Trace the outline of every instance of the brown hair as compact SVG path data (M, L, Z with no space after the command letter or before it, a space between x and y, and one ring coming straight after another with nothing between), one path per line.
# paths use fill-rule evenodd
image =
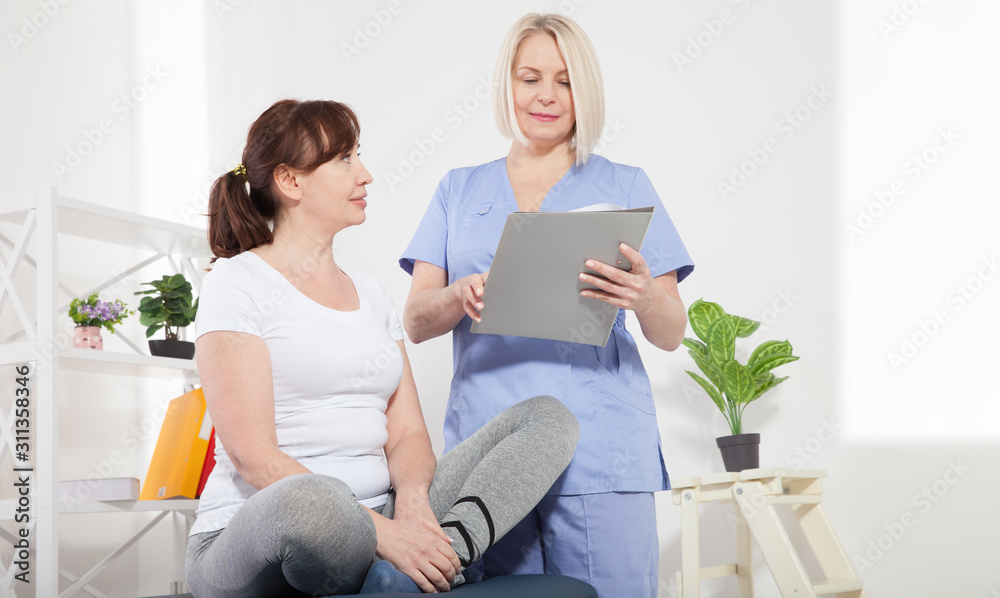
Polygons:
M211 248L216 257L231 257L257 246L269 243L273 240L271 227L277 215L278 205L274 187L273 174L278 167L284 165L300 171L311 172L323 164L353 149L359 140L360 128L356 115L347 105L331 101L302 101L286 99L272 105L250 127L242 157L245 174L229 171L216 180L210 194L208 235Z

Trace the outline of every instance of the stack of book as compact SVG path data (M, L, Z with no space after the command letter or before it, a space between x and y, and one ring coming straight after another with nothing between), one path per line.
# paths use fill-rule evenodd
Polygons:
M60 481L58 488L59 501L65 505L70 505L82 502L97 501L139 500L139 478L127 477L103 478L95 476L89 479Z

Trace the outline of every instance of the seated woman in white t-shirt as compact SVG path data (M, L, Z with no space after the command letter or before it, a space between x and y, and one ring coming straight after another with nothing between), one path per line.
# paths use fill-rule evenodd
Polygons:
M572 458L578 434L578 423L559 400L536 396L503 412L479 432L435 463L405 350L401 323L386 291L369 275L348 275L336 265L331 245L337 232L365 221L366 186L372 179L358 157L359 126L353 111L337 102L284 100L273 105L250 127L241 165L217 180L210 195L209 238L217 260L204 281L196 325L198 369L217 435L216 464L204 491L188 545L185 577L197 598L320 595L389 590L442 591L462 581L461 571L515 524L541 499Z

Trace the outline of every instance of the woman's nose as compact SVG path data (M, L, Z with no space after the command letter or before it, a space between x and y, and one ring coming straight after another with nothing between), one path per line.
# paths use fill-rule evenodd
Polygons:
M362 186L373 183L373 177L367 169L362 163L361 166L361 171L358 176L357 183L360 186Z

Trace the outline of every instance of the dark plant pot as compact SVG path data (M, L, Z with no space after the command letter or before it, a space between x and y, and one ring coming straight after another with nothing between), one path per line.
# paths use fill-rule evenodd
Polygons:
M733 435L716 438L717 445L721 451L726 472L737 472L747 469L754 469L759 467L759 455L760 433Z
M159 356L186 359L193 359L195 352L195 345L191 342L178 340L167 339L163 340L149 340L148 343L151 354L155 356Z

